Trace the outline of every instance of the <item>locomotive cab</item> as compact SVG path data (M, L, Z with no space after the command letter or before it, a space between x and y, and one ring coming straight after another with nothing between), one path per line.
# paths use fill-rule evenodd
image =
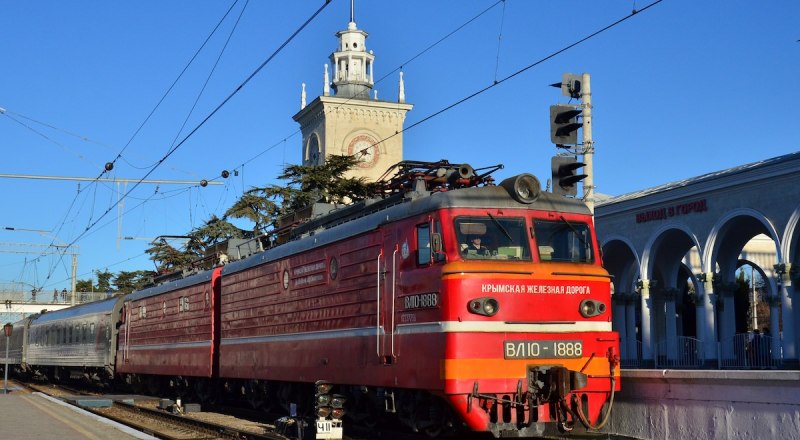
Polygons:
M524 204L502 199L496 188L480 188L485 191L495 191L494 206L477 206L473 203L457 204L441 212L448 262L442 269L442 320L453 324L445 345L444 370L446 394L472 429L492 431L496 436L545 435L564 433L579 425L584 429L601 427L614 389L618 389L617 334L611 331L610 303L611 299L610 278L600 264L591 216L580 202L558 200L548 194L542 194L535 203Z

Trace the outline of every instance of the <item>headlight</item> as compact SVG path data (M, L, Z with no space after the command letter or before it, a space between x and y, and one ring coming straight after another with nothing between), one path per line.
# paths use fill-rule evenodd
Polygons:
M596 316L602 314L606 311L606 305L599 301L588 299L580 302L579 309L580 312L583 317L591 317Z
M541 192L541 186L539 180L534 176L528 173L524 173L517 176L511 177L504 180L500 183L500 186L506 189L515 200L521 203L529 204L534 202L539 196Z
M487 297L472 299L468 304L468 310L473 313L486 316L494 316L499 310L499 303L495 298Z

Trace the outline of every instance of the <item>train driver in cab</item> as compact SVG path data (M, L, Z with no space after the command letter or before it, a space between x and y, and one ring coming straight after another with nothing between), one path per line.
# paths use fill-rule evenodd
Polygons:
M471 235L467 237L467 243L462 245L462 253L466 254L489 255L490 253L486 246L481 245L482 237L479 235Z

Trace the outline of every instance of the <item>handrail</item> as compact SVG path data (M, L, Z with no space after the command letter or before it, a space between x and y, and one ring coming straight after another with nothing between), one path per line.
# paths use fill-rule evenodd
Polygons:
M391 353L393 358L396 357L394 348L395 332L395 307L396 279L397 267L396 260L396 256L399 250L399 246L397 244L393 253L392 272L392 292L391 315Z
M127 361L129 357L130 337L131 313L129 305L125 305L126 311L127 317L126 315L125 328L125 342L124 359Z
M377 279L377 302L376 337L376 353L379 358L381 356L380 345L380 317L381 313L380 296L380 287L381 289L380 276L381 272L380 263L381 258L383 255L383 250L382 248L377 258L377 269L376 273Z

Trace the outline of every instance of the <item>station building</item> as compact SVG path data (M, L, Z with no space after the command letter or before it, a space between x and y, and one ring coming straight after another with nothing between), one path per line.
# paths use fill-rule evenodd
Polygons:
M795 287L800 281L800 153L793 153L599 201L596 206L595 221L605 265L614 278L613 327L620 333L622 368L750 369L771 368L797 369L798 362L798 336L800 332L799 299Z

